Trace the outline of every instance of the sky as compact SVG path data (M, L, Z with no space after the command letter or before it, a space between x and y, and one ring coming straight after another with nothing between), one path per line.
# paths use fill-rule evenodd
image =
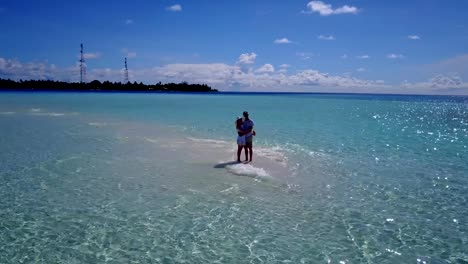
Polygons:
M80 44L83 43L86 69L85 81L99 80L124 81L124 57L128 59L130 82L157 83L176 82L205 83L222 91L310 92L441 94L468 95L468 0L399 0L387 1L365 0L326 0L322 1L294 0L285 1L249 0L223 1L204 0L98 1L93 0L69 1L47 0L0 0L0 78L18 79L47 79L79 82L79 66Z

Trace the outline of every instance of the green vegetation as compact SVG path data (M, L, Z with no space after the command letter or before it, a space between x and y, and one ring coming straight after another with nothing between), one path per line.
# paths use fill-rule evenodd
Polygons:
M0 79L0 90L11 90L34 91L88 91L117 92L195 92L215 92L219 91L205 84L188 84L187 82L162 84L161 82L151 85L136 82L132 83L129 82L125 84L118 82L111 82L107 81L101 82L97 80L87 83L72 83L48 80L32 80L22 81L24 80L17 81L6 79Z

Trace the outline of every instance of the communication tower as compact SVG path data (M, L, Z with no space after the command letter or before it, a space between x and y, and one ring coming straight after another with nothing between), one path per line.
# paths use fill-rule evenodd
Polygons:
M125 83L128 83L129 81L128 67L127 62L127 58L125 58L125 62L124 66L125 64L124 73L124 79Z
M80 65L80 83L83 83L85 79L86 71L85 61L84 57L83 48L83 44L80 44L80 49L81 47L80 54L80 61L79 59Z

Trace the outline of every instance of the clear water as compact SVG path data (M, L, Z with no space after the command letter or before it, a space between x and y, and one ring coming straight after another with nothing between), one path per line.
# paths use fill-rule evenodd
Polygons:
M0 93L0 263L332 263L468 263L468 99L463 97L381 96L361 95L239 95L52 93ZM250 165L229 163L234 159L235 143L234 118L245 110L249 111L256 125L254 162Z

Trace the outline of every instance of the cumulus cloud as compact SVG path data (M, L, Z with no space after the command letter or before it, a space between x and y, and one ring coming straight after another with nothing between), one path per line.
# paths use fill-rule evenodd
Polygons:
M401 54L395 54L391 53L393 54L389 54L388 53L387 58L392 59L402 59L405 57Z
M283 65L279 66L280 70L276 71L272 64L266 64L256 70L245 71L242 64L206 63L208 64L169 64L156 67L139 69L129 72L131 79L147 83L166 82L180 82L185 81L193 83L205 83L219 90L268 91L317 92L362 92L451 94L468 94L468 83L464 82L458 74L437 75L427 81L410 83L406 81L397 85L389 85L381 80L366 80L353 77L351 73L340 75L329 74L312 69L302 70L289 74L284 70L290 66ZM0 58L0 78L23 79L49 79L75 82L79 80L79 69L78 64L64 68L59 68L46 62L32 62L24 63L14 59ZM90 81L96 79L102 81L108 80L113 81L123 81L123 69L100 68L87 71L86 80Z
M86 76L88 81L93 80L98 80L105 81L103 80L118 81L123 81L123 72L124 71L115 69L107 68L101 68L99 69L92 69L91 71L87 72L87 76ZM130 76L130 71L129 74Z
M286 38L279 38L281 39L277 39L273 42L276 44L289 44L293 42Z
M408 39L413 40L420 40L420 36L416 35L410 35L409 34Z
M264 64L264 65L255 71L258 73L271 73L275 71L273 65L269 64Z
M129 25L134 23L135 22L131 19L126 19L125 22L126 25Z
M10 59L0 58L0 78L5 78L17 80L21 79L26 80L54 80L71 82L75 82L79 81L80 72L79 63L77 62L73 65L60 68L45 61L37 62L28 62L24 63L15 59ZM85 79L89 81L94 79L116 81L122 81L122 75L121 70L107 69L87 69Z
M369 59L370 57L370 56L366 54L366 55L357 56L358 59Z
M382 82L362 80L346 76L334 76L314 70L305 70L291 75L287 75L281 72L276 73L272 65L266 64L257 71L243 71L240 65L229 65L221 63L211 64L170 64L154 68L137 70L131 72L132 79L136 79L152 83L160 81L165 82L178 82L185 81L195 83L206 83L220 90L230 90L234 87L239 87L244 90L259 90L308 91L312 88L318 88L330 91L337 89L344 91L353 87L363 89L381 87L386 87ZM32 63L24 64L15 60L7 60L0 58L0 77L16 79L50 79L70 81L66 76L76 76L72 81L77 81L79 70L76 65L66 69L58 69L54 66L46 63ZM93 69L87 73L87 80L99 80L122 81L122 70L104 68L102 69Z
M243 74L240 67L235 65L229 65L221 63L214 63L210 64L170 64L159 67L156 67L150 70L146 73L153 78L160 79L164 81L178 82L182 81L186 81L198 83L207 83L213 85L229 84L233 82L234 76L242 75Z
M407 81L402 82L401 87L414 91L421 93L426 93L430 92L435 93L465 94L468 94L468 83L463 81L461 77L456 73L444 75L437 75L428 80L429 81L412 83Z
M33 62L23 63L18 60L14 59L10 59L0 58L0 75L2 78L21 79L35 79L42 80L53 79L57 72L58 72L57 67L53 64L49 64L46 62Z
M84 53L83 56L85 59L97 59L101 57L101 53L97 52L93 53Z
M342 14L357 14L359 10L357 7L345 5L341 7L334 9L333 8L331 4L327 4L321 1L312 1L307 4L308 9L307 13L318 13L323 16L335 15Z
M292 66L288 64L282 64L280 65L279 66L280 69L276 72L281 73L286 73L288 72L288 68L289 68Z
M251 64L255 63L255 60L257 56L258 55L253 52L251 53L244 53L239 56L238 63L241 64Z
M363 80L352 77L346 76L337 76L331 75L314 70L305 70L294 75L289 76L288 79L290 85L306 85L313 86L334 87L338 87L345 88L343 87L354 88L383 88L388 87L381 81L375 81Z
M303 60L307 60L310 59L313 55L312 53L308 52L298 52L295 54Z
M125 57L130 59L131 58L136 58L137 54L136 52L130 51L126 48L124 48L120 51L124 54Z
M319 35L318 38L320 40L335 40L335 37L332 35L327 36L325 35Z
M241 70L240 66L223 64L170 64L160 67L154 68L151 72L151 76L155 77L159 80L180 82L184 81L202 83L207 83L221 90L228 90L239 86L246 90L270 89L290 91L308 91L312 87L321 87L325 89L334 89L338 88L344 90L351 88L360 88L365 89L372 88L383 88L388 87L381 81L371 81L363 80L351 77L330 75L326 73L322 73L316 70L305 70L291 75L287 75L281 72L275 73L272 65L267 64L262 67L269 74L264 74L265 71L251 71L245 72Z
M176 4L171 6L170 6L166 8L166 10L174 12L178 12L182 11L182 6L180 4Z

